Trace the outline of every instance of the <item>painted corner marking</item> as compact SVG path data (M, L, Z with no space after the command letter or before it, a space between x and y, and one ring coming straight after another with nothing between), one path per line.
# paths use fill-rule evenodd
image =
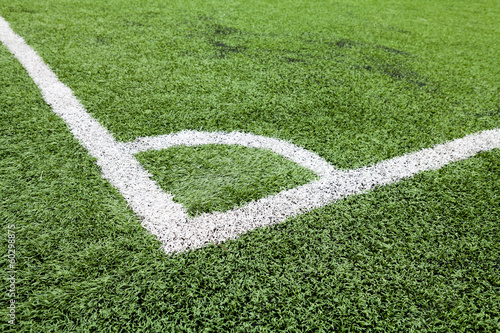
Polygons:
M117 142L109 132L87 112L68 87L58 80L56 75L24 40L11 29L7 21L0 15L0 40L23 66L40 90L44 99L54 112L65 121L71 132L97 161L103 175L124 197L136 214L143 218L143 226L160 240L166 252L177 252L200 247L210 242L221 242L253 229L281 222L288 218L331 203L346 196L362 193L376 186L390 184L424 171L438 169L451 162L466 159L480 152L500 148L500 129L487 130L413 153L383 161L374 165L352 170L338 170L316 154L283 140L239 132L210 132L184 131L168 135L138 138L132 142ZM308 184L280 192L226 212L206 213L189 219L186 210L182 205L174 202L172 194L164 192L152 179L150 175L135 158L134 154L147 150L157 150L179 145L195 146L206 144L229 144L270 150L318 174L321 178Z

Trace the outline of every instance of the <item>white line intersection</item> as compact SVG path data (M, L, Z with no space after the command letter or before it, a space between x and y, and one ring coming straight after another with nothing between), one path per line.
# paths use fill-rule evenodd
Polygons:
M26 42L11 29L7 21L0 15L0 40L20 62L39 88L44 99L54 112L65 121L71 132L97 161L104 177L122 194L136 214L142 218L144 227L158 238L166 252L176 252L199 247L211 242L220 242L236 237L240 234L256 228L281 222L288 218L331 203L349 195L362 193L374 187L396 182L424 171L438 169L451 162L466 159L480 152L500 148L500 129L487 130L426 149L380 162L374 165L353 170L338 170L316 154L286 141L247 133L233 132L229 133L219 132L184 131L168 135L139 138L132 142L117 142L105 128L84 109L69 87L60 82L55 74ZM271 150L320 175L320 180L251 202L242 207L223 212L205 213L190 219L184 206L174 202L172 194L164 192L152 179L150 175L133 155L146 150L159 150L178 145L195 146L205 144L230 144Z

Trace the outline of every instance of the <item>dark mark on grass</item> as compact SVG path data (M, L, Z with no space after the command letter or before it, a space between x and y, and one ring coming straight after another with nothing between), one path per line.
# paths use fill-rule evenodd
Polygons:
M145 25L139 22L130 21L126 19L122 20L124 21L126 26L134 26L141 27L145 26Z
M353 41L348 39L341 39L333 43L332 42L328 42L327 44L337 46L335 47L342 48L348 48L359 47L372 48L374 47L392 53L410 56L411 54L407 52L381 45L376 45L374 46L367 43L357 41Z
M237 46L235 47L228 45L222 42L218 41L209 40L212 45L218 50L220 54L220 58L225 58L228 54L233 53L240 53L244 51L246 47L241 46Z
M236 29L230 27L226 27L219 24L214 24L210 26L212 29L214 34L217 35L228 35L240 33L240 31Z
M237 29L219 24L214 22L216 19L205 15L198 16L199 22L204 22L205 30L202 34L206 36L226 36L234 34L243 34L243 32ZM199 24L194 24L197 25Z
M360 57L371 64L366 65L356 65L350 68L364 69L370 71L376 71L389 76L394 79L401 81L405 81L416 85L420 87L426 86L427 84L423 78L422 78L415 72L405 66L401 59L396 59L389 54L395 54L407 57L412 55L407 52L381 45L372 45L368 43L349 40L350 39L341 39L333 43L331 42L326 43L329 45L335 46L336 48L343 49L364 48L368 50L380 49L386 52L386 56L391 56L396 63L396 64L379 63L380 61L359 53Z
M393 26L385 26L381 25L380 27L385 30L391 31L395 31L399 33L407 34L411 34L411 32L407 30Z
M13 7L9 7L9 11L12 12L18 12L34 14L37 13L36 11L22 7L17 8Z
M410 56L411 54L407 52L392 48L380 45L375 46L380 49L382 49L389 52L403 55Z
M500 109L495 109L497 110L484 110L484 112L482 113L476 113L475 116L479 118L486 117L496 116L500 115Z
M332 47L332 53L319 58L317 54L310 54L306 52L283 49L254 49L251 53L262 63L274 58L286 63L300 66L314 61L321 58L325 61L330 61L334 60L335 66L343 66L347 68L381 73L399 81L405 81L420 87L427 86L425 79L409 68L405 61L406 57L411 57L411 53L382 45L376 45L365 42L343 38L331 41L316 39L310 34L298 39L308 44L328 45ZM222 59L234 54L242 53L249 50L246 46L241 45L244 41L240 39L244 36L251 36L255 38L283 38L285 35L255 34L249 33L217 23L215 18L204 15L198 17L194 36L202 37L212 45L218 53L217 57ZM372 53L379 53L383 52L382 56L389 61L382 63L377 56L371 57ZM235 41L240 45L234 46Z
M402 81L406 81L417 85L421 88L427 84L421 80L418 74L411 70L406 68L402 68L401 66L385 64L380 67L380 71L385 74L395 79Z
M219 54L217 58L224 58L233 53L241 53L247 48L241 45L235 46L230 45L228 41L224 40L224 38L233 35L243 35L244 33L240 30L217 23L215 23L215 19L206 15L198 15L198 21L189 23L194 27L189 36L191 38L203 38L216 49Z
M96 38L97 43L103 45L108 45L108 43L105 37L100 36Z
M144 12L142 15L146 17L155 17L161 14L159 13L161 12L153 11L146 11L148 12Z
M197 18L202 21L207 22L211 22L215 20L214 18L204 14L200 14L202 15L198 15Z
M327 44L337 46L335 47L342 48L350 48L358 46L364 46L364 43L350 40L348 39L342 39L333 43L331 42L327 42Z

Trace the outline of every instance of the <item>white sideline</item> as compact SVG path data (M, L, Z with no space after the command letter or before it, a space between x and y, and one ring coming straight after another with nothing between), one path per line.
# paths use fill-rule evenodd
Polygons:
M121 145L116 142L110 133L95 120L83 107L74 96L70 88L64 85L36 53L19 35L15 34L3 17L0 16L0 40L21 63L40 90L44 99L52 108L54 112L64 120L74 135L97 161L105 178L120 191L134 211L143 218L144 226L154 234L172 233L173 229L165 229L163 216L167 215L183 224L187 218L187 213L183 206L174 202L172 195L164 192L151 179L147 172L132 155L124 152Z
M187 131L161 136L139 138L132 142L124 143L115 141L112 135L91 116L77 100L70 89L64 85L36 53L21 37L13 32L8 23L0 15L0 40L20 62L39 88L44 99L67 124L73 134L97 161L104 177L122 194L136 214L142 218L144 227L160 240L166 252L175 252L200 247L210 242L221 242L253 229L283 221L287 218L323 206L348 195L361 193L379 185L389 184L414 175L423 171L437 169L449 163L468 158L482 151L500 148L500 129L487 130L410 154L383 161L372 166L346 171L337 170L318 155L282 140L238 132L231 133ZM172 195L161 190L148 173L137 161L133 155L144 150L163 149L177 145L201 145L210 143L223 144L236 144L250 147L268 149L316 172L321 178L308 184L264 198L226 212L217 212L189 218L183 206L174 202Z

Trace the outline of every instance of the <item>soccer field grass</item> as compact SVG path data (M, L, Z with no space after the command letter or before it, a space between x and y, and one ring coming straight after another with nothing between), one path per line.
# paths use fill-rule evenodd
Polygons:
M165 252L160 241L146 229L117 188L104 179L99 166L47 103L25 69L4 45L0 45L0 219L4 233L1 253L8 254L8 230L15 230L15 297L9 296L9 257L1 256L6 292L2 293L2 330L16 332L153 332L158 331L225 332L401 331L430 332L500 331L500 152L497 148L458 162L322 206L270 226L254 229L226 242L174 254ZM283 140L315 154L337 169L347 170L369 166L471 134L500 127L499 3L492 1L351 1L166 1L0 1L0 14L71 90L84 108L120 142L187 131L252 133L257 136ZM314 172L268 150L226 145L209 145L144 151L135 156L164 191L173 193L175 202L186 206L191 216L231 209L316 179ZM8 323L9 303L15 298L15 327Z

